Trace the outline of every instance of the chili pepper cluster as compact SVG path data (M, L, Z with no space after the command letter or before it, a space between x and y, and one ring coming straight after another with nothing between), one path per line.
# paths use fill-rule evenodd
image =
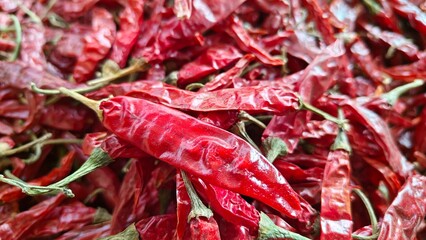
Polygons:
M399 240L426 239L426 87L426 3L417 0L175 0L8 0L0 3L0 239L144 239L148 240L195 239L251 240L256 239L392 239Z

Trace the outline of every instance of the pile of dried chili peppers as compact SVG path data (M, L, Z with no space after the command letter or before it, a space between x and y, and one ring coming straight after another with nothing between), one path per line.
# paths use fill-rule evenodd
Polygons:
M418 0L79 0L0 0L0 239L147 239L219 239L230 240L269 239L364 239L397 240L426 239L426 35L426 2Z

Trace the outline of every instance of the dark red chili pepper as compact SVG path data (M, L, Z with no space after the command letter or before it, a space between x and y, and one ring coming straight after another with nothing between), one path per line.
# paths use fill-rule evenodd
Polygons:
M141 199L142 194L145 186L144 175L144 168L143 170L142 160L133 160L130 166L129 170L124 178L118 195L120 197L113 212L111 226L111 234L116 234L124 230L128 225L141 219L144 212L144 208L142 204L138 204ZM107 188L106 191L110 191Z
M224 68L233 63L237 60L242 57L241 53L237 49L231 45L217 45L209 48L196 59L190 63L186 64L179 70L178 74L178 78L177 82L178 86L184 87L189 84L195 82L204 77L208 75Z
M391 167L399 176L404 177L409 176L412 169L412 164L406 160L406 158L402 155L390 133L389 129L385 122L375 113L365 108L354 103L345 102L343 107L348 119L363 125L370 131L375 141L381 149L383 155L388 163Z
M228 19L226 26L226 32L233 38L234 38L240 48L243 50L253 54L262 62L265 64L274 65L274 66L279 65L283 65L283 61L281 59L272 57L269 53L264 50L247 32L244 28L241 21L235 16Z
M73 202L59 206L55 208L48 214L44 217L27 232L26 235L27 238L40 238L52 236L62 232L77 228L80 228L93 222L94 222L96 214L96 209L88 207L81 203L74 200Z
M110 228L110 222L107 221L107 222L91 225L86 226L76 229L67 232L60 236L55 239L59 240L87 240L98 239L102 237L108 236Z
M21 212L14 216L10 216L10 217L7 221L0 225L0 235L2 238L13 239L24 239L26 235L30 231L32 227L37 225L43 218L54 210L65 198L64 194L60 194L56 196L45 200L41 202L29 209L25 211Z
M380 232L378 239L380 240L389 239L399 239L403 240L414 239L418 229L424 220L426 213L426 192L424 187L426 183L426 177L416 174L408 177L397 196L389 207L383 219Z
M422 35L426 34L426 14L414 4L411 2L407 0L393 0L389 2L397 14L407 19L413 28L417 30Z
M99 62L106 57L111 47L115 37L116 29L112 14L103 8L94 8L92 11L92 31L85 39L85 44L83 50L81 54L78 58L75 66L73 72L73 78L78 82L84 82L90 79L93 75Z
M218 75L212 80L204 85L199 91L200 92L208 92L217 90L227 88L233 83L233 79L240 76L242 72L254 58L254 55L248 54L243 57L238 61L234 67L223 73Z
M328 157L324 171L324 175L322 183L321 202L321 216L320 220L321 230L321 239L352 239L352 225L353 225L351 213L351 193L350 180L351 170L349 160L350 147L345 133L341 130L334 143Z
M43 52L43 47L46 42L44 30L44 26L38 23L25 22L23 29L23 36L21 44L21 48L19 56L19 59L30 66L35 68L39 70L43 70L46 66L47 62L46 63L46 58Z
M101 195L108 209L114 209L116 205L117 197L119 192L120 182L117 176L113 170L112 170L108 166L99 168L85 176L89 182L90 181L96 188L102 190Z
M174 214L168 214L164 215L158 215L150 217L151 218L144 219L136 223L136 227L142 239L162 240L163 239L172 239L176 233L175 227L177 222L176 215Z
M125 3L124 10L120 14L120 29L117 33L117 36L111 50L110 59L117 63L121 68L127 63L127 59L134 44L136 43L137 39L143 19L143 10L144 0L131 0L123 2Z
M58 0L54 5L52 10L66 20L69 21L73 20L85 15L99 0L70 0L72 1L64 0Z

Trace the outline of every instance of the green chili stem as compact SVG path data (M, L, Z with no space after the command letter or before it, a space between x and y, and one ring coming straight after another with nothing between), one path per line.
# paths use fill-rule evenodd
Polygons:
M19 4L19 8L26 14L30 17L32 21L38 24L41 24L42 22L38 15L36 14L25 6L24 4Z
M281 139L277 137L267 137L262 143L264 151L265 149L266 154L266 158L267 158L269 162L273 163L276 158L280 156L286 156L288 152L288 148L285 142Z
M26 165L34 163L40 158L42 152L42 148L43 144L41 143L34 145L34 149L35 149L34 153L32 153L30 157L22 160Z
M39 88L34 84L36 83L31 83L30 86L32 90L34 92L46 95L54 95L61 94L61 92L59 90L55 89L43 89ZM71 90L75 92L81 94L97 90L105 86L107 84L100 84L96 85L79 88L73 89Z
M80 94L70 90L60 86L59 91L62 93L82 103L94 111L96 111L95 112L101 121L103 119L102 114L102 113L99 108L100 101L96 101L88 98Z
M369 200L365 194L359 189L355 189L355 188L351 190L356 193L362 201L366 207L367 211L368 212L372 227L372 235L367 237L355 235L351 235L355 238L360 239L376 239L379 232L377 219L375 215L374 210Z
M14 26L10 26L8 27L0 27L0 32L8 32L15 31L15 27Z
M117 234L105 237L99 238L99 240L117 240L121 239L130 240L139 240L139 233L134 223L133 223L126 228L126 229L121 232Z
M238 76L242 77L249 72L254 69L262 65L260 64L262 63L257 62L257 63L252 64L248 66L244 69L242 71L240 75Z
M188 215L188 221L189 223L191 219L199 217L204 217L209 218L213 216L213 212L208 208L206 207L198 196L192 184L184 171L181 171L181 175L186 189L190 199L191 203L191 210L189 214Z
M341 128L339 128L339 131L334 142L330 148L332 150L339 150L337 149L343 150L349 153L351 152L351 147L347 136L345 132L345 129ZM340 120L343 121L345 120L343 110L339 108L338 111L338 115Z
M92 80L86 83L90 86L101 84L107 84L119 78L126 76L135 72L142 71L146 69L147 67L147 63L143 60L138 59L140 60L135 60L135 62L130 66L126 68L122 69L115 74Z
M260 152L261 152L259 148L254 142L248 134L245 128L245 124L241 121L238 121L233 127L234 132L241 136L243 138L249 143L257 150Z
M316 114L321 116L325 119L335 123L340 126L338 127L344 128L345 121L335 117L321 110L306 102L304 102L300 97L299 99L300 105L300 109L302 109L310 111Z
M3 152L0 152L0 158L7 156L13 155L17 153L25 151L32 147L33 146L42 143L51 137L52 137L52 134L48 133L41 137L23 145L16 148L10 149Z
M30 195L34 195L45 194L55 192L62 192L66 195L70 197L73 197L74 195L71 190L66 187L41 186L39 186L31 185L23 181L12 174L8 171L5 171L5 174L9 177L5 177L5 176L0 174L0 181L17 187L21 189L24 193Z
M421 86L425 83L423 82L425 81L418 79L414 81L404 85L397 87L390 91L386 93L381 95L381 98L388 102L390 105L394 105L397 100L401 95L414 88L416 88Z
M43 145L47 145L62 144L82 144L83 140L81 139L51 139L44 142Z
M362 0L362 1L366 6L369 10L369 11L375 15L381 11L382 9L381 5L373 0Z
M257 240L279 239L286 238L286 239L303 240L308 240L310 239L303 236L293 232L286 230L275 225L273 222L265 213L261 212L260 215L259 227L259 231Z
M205 86L203 85L205 84L199 83L192 83L190 84L185 87L185 90L191 91L199 89Z
M82 177L99 168L107 165L113 161L109 155L104 151L100 148L95 148L92 153L86 161L84 162L82 166L73 173L65 178L55 183L48 186L49 187L61 187L65 186L74 181Z
M266 125L262 122L251 115L244 111L240 111L239 116L239 118L243 120L247 120L252 122L256 124L258 126L263 129L266 129Z
M15 39L16 45L14 50L11 55L9 59L9 61L15 61L18 57L21 45L22 39L22 30L21 25L18 19L15 15L9 15L11 18L13 22L15 30Z

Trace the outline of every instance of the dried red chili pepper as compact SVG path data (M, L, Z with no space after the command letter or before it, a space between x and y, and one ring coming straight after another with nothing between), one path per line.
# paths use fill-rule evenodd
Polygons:
M426 177L416 174L408 177L397 196L389 207L383 219L378 240L389 239L412 239L415 237L417 230L420 226L426 215L426 192L424 187L426 182Z
M411 2L407 0L391 0L390 3L392 7L398 15L399 15L407 19L413 28L417 30L422 35L426 34L426 14L414 4Z
M187 86L188 84L196 82L200 79L214 72L226 67L242 57L241 53L236 48L231 45L227 44L228 45L221 45L213 46L209 48L196 59L189 63L184 65L179 71L177 77L178 77L177 82L178 86L183 87Z
M328 159L324 171L324 175L322 183L321 202L321 216L320 220L321 228L321 239L352 239L352 225L353 225L351 213L351 193L350 180L351 170L349 160L350 146L345 133L341 129L328 155Z
M111 47L115 37L116 27L113 18L112 14L103 8L94 8L92 11L92 31L85 39L85 44L83 50L81 54L78 58L75 66L73 72L73 78L78 82L84 82L90 79L93 75L99 62L106 57Z
M39 70L43 70L46 66L47 62L46 63L46 58L43 52L43 47L46 42L44 30L44 26L38 23L25 22L23 26L23 36L21 44L21 48L19 58L23 62Z
M190 117L180 112L140 99L125 97L115 97L98 105L96 101L91 101L92 109L96 111L103 122L104 126L111 130L118 136L153 156L158 158L205 180L213 184L253 197L262 201L289 216L296 217L296 213L300 211L298 197L294 193L285 180L270 163L247 143L241 139L227 132ZM186 149L182 144L174 146L170 143L177 137L180 126L186 126L185 133L179 134L180 141L186 139L193 144L201 144L203 148L209 148L208 152ZM158 140L152 139L148 142L143 140L144 136L151 133L145 129L144 120L148 125L157 122L154 134L158 134ZM136 132L129 133L128 128L132 129L134 116L140 116L143 122L138 122ZM258 179L254 182L246 173L238 173L237 169L244 167L245 171L256 175ZM87 103L87 99L66 89L60 89ZM207 131L211 135L204 141L200 138L202 133ZM250 190L240 187L243 182L251 186ZM173 136L164 134L173 129ZM127 109L124 115L119 114L123 108ZM200 159L214 159L208 161L208 165ZM166 117L169 124L162 124ZM260 189L258 180L264 183ZM237 176L239 184L235 185L235 180ZM176 156L184 153L184 158ZM165 142L164 148L158 148ZM261 166L262 172L257 168ZM189 134L195 134L193 138ZM159 128L165 127L164 131ZM175 120L170 121L171 117Z
M54 210L65 198L64 194L60 194L56 196L45 200L41 202L29 209L25 211L21 212L14 216L11 216L7 221L0 225L0 234L3 238L14 239L23 239L32 227L39 223L43 218Z
M99 239L97 238L108 236L110 228L110 222L106 222L92 225L85 226L81 228L72 230L67 232L60 236L55 239L59 240L86 240Z
M150 217L151 218L144 219L136 223L136 227L138 231L141 238L144 239L160 240L163 239L173 239L176 231L175 227L177 222L176 221L176 214L167 214L165 215L158 215Z
M144 0L131 0L124 2L124 10L120 14L120 29L117 33L117 36L113 45L110 55L110 59L117 63L121 68L126 64L128 56L134 44L136 43L137 39L143 19L143 10Z

